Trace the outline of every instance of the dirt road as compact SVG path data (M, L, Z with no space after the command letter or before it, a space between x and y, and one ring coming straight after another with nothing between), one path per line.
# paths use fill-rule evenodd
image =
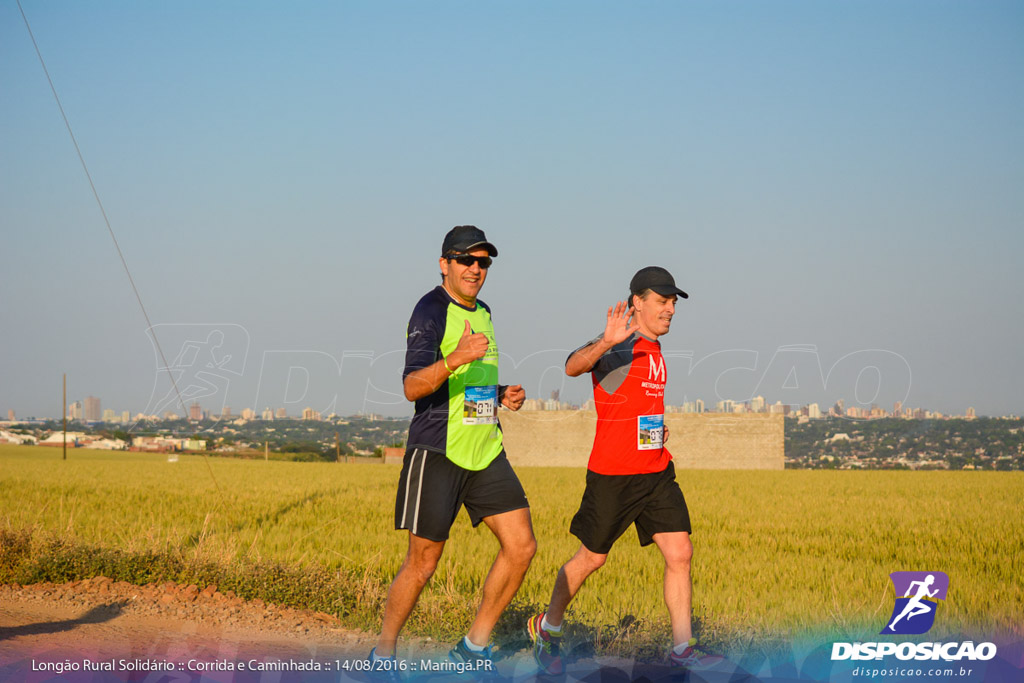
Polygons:
M119 683L130 681L161 683L192 681L290 683L294 681L367 681L366 660L377 635L345 629L330 615L247 601L211 586L137 586L102 577L60 585L0 586L0 681ZM451 644L403 639L404 659L400 659L403 680L429 682L476 680L455 674L445 654ZM641 671L631 661L600 658L574 663L565 679L587 681L674 680L662 666ZM514 683L538 680L536 667L529 649L500 655L492 679Z
M221 593L214 587L164 585L142 587L101 578L59 585L0 586L0 681L95 680L141 680L164 681L189 680L344 680L346 668L353 673L373 645L375 635L342 629L336 619L326 614L282 608ZM426 650L432 650L430 641L419 643Z

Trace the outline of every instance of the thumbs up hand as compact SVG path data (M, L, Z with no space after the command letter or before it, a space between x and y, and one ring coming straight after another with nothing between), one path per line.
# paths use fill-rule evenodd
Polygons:
M447 356L448 366L453 370L460 366L481 358L486 354L489 344L487 337L484 333L473 333L470 322L466 319L465 328L456 348Z

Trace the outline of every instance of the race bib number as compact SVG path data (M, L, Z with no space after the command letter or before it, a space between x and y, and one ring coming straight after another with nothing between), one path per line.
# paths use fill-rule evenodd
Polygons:
M663 436L664 432L663 415L658 415L638 416L638 424L637 433L639 450L650 450L661 449L663 446Z
M463 424L467 425L486 424L497 424L497 404L498 388L495 384L487 386L469 386L465 387L464 399Z

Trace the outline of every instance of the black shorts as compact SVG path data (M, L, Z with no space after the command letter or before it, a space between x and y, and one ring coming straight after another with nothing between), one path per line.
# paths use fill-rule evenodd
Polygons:
M446 541L461 506L465 505L474 528L486 517L530 506L525 493L503 450L487 467L480 471L467 470L450 461L444 454L418 447L406 449L395 505L395 529L407 529L415 535L435 541Z
M616 540L635 522L641 547L652 543L654 534L669 532L691 532L691 524L684 496L675 480L674 466L672 462L661 472L632 475L604 475L587 470L586 487L579 509L570 524L570 532L579 539L587 549L595 553L607 554Z

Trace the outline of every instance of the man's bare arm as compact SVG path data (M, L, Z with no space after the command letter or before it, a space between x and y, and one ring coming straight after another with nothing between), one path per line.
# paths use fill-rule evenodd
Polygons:
M568 376L574 377L579 376L591 370L596 363L604 353L611 349L613 345L605 343L603 339L594 342L574 352L566 361L565 371Z
M463 334L456 348L447 356L430 365L408 374L402 384L406 400L415 401L428 396L435 391L461 366L483 357L486 353L489 343L485 334L472 332L468 319Z

